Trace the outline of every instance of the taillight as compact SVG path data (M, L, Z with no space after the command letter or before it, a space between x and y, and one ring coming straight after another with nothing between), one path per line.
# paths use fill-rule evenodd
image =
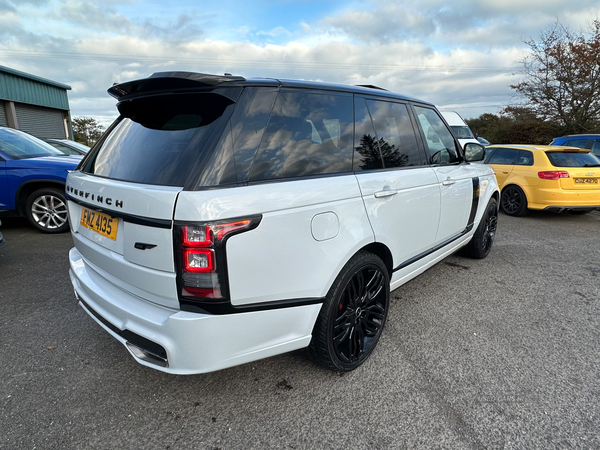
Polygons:
M190 249L186 248L183 253L184 257L183 269L187 272L204 273L209 273L213 272L215 268L214 259L214 251L209 249L204 249L200 250L194 248Z
M547 180L558 180L561 178L568 178L570 177L568 172L566 171L540 171L542 172L538 172L538 174L539 178Z
M226 255L225 248L226 242L231 236L248 231L257 227L262 217L257 215L249 218L205 223L194 223L176 224L175 231L175 240L178 283L182 308L186 305L201 305L229 302Z

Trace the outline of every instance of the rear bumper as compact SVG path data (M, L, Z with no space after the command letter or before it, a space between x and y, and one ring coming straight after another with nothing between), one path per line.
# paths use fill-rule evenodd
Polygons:
M528 199L528 208L540 210L560 210L583 209L592 209L600 207L600 190L574 190L550 189L548 190L539 190L536 192L527 193Z
M189 374L210 372L298 349L308 346L312 332L321 304L224 315L212 315L186 312L148 302L123 290L106 280L87 263L74 247L69 253L71 281L83 309L112 336L125 345L135 359L141 364L172 374Z

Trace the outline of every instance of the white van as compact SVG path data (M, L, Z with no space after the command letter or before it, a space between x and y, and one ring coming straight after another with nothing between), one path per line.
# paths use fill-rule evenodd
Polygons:
M81 306L104 329L123 344L140 364L177 375L212 371L306 347L314 361L335 371L349 371L361 365L373 351L383 330L392 291L459 249L469 256L482 259L490 253L496 230L499 190L491 167L471 162L482 160L485 151L480 144L466 144L467 158L432 104L377 89L296 81L171 72L112 86L108 92L117 99L120 116L68 178L66 190L74 247L70 252L70 277ZM479 288L465 284L464 290Z
M465 144L470 142L475 143L480 143L474 136L472 132L466 123L458 113L453 111L440 111L443 117L452 130L452 131L463 148Z

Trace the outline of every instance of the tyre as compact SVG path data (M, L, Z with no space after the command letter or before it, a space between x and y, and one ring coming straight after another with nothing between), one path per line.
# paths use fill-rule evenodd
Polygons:
M67 207L64 195L58 188L43 188L33 192L27 199L25 213L28 220L35 228L44 233L60 233L65 232L69 229Z
M497 230L497 225L498 213L497 202L495 198L491 198L488 204L476 231L472 239L460 252L465 256L478 259L480 259L487 257L491 250Z
M527 199L522 189L515 185L507 186L502 192L501 199L501 208L504 213L511 216L521 216L527 213Z
M390 292L390 278L386 267L380 258L366 251L361 251L351 258L339 274L327 295L316 322L311 342L308 349L312 360L326 368L340 372L345 372L353 370L361 365L373 351L381 335L388 312Z

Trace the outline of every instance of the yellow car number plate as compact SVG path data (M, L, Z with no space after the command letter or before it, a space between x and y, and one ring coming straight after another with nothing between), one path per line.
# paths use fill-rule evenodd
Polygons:
M574 182L577 184L598 184L598 179L596 178L574 178Z
M118 218L113 218L106 214L83 207L80 220L80 224L87 228L96 232L108 238L116 241L118 224Z

